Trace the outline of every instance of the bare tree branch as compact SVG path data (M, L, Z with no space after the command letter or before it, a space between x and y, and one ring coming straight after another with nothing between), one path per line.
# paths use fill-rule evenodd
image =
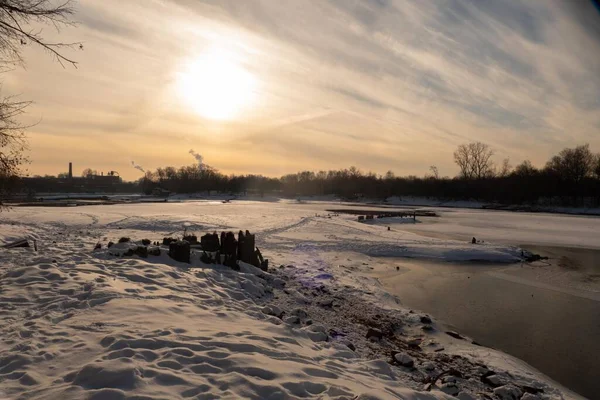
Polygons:
M31 27L37 25L51 25L59 32L61 27L75 25L70 19L74 13L73 0L66 0L58 4L53 0L0 0L0 72L7 72L13 66L25 64L21 54L24 46L31 43L40 47L51 54L64 69L66 63L76 68L77 62L63 54L60 50L82 45L78 43L47 42L42 35L42 29ZM23 153L27 148L25 129L32 127L21 124L18 120L31 103L27 101L21 101L12 96L0 97L0 193L8 190L15 176L21 175L21 166L29 161Z

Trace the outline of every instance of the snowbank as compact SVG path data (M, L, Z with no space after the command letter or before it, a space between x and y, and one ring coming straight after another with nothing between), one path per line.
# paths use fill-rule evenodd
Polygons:
M270 290L267 280L251 273L236 273L226 268L205 266L188 270L164 257L149 262L135 258L116 259L105 252L74 252L59 241L36 254L24 248L2 254L0 307L4 310L0 346L0 380L3 394L9 397L40 399L92 399L267 398L368 398L443 399L443 394L419 393L410 389L416 385L384 361L364 361L346 347L325 342L315 343L308 333L291 329L263 313L254 300Z

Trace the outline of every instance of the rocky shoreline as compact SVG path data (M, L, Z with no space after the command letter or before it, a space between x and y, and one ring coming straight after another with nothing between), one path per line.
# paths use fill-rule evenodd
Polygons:
M522 376L487 365L484 361L447 351L443 343L452 342L479 346L476 342L456 332L443 330L429 315L420 314L412 310L390 309L377 304L368 293L357 292L356 288L337 283L335 277L324 272L322 283L306 282L301 279L303 272L292 265L282 266L261 275L271 287L265 296L257 301L264 306L262 311L273 324L284 324L305 332L315 342L329 342L346 347L361 357L368 359L383 359L409 377L414 383L414 389L426 392L440 392L465 400L473 399L526 400L562 398L560 391L544 382L534 380L529 376Z

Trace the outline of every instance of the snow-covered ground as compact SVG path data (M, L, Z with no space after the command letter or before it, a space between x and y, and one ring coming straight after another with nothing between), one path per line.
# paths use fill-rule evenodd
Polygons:
M507 355L452 338L437 330L424 334L420 317L403 309L372 280L362 274L377 257L408 257L426 260L512 262L519 259L522 250L487 234L490 229L508 238L515 224L507 224L506 213L496 213L480 226L469 226L469 236L485 237L485 243L473 245L466 241L422 236L429 224L443 234L464 228L465 220L444 225L443 221L388 227L357 222L353 216L329 214L327 208L340 208L340 204L267 201L222 203L218 201L184 201L176 203L112 205L71 208L17 208L0 215L0 240L7 241L24 236L36 241L38 249L0 250L0 388L9 398L68 399L289 398L370 398L443 399L462 391L458 398L521 398L525 385L545 389L540 395L524 394L522 398L579 398L527 365ZM163 255L146 259L114 257L108 249L93 251L94 245L123 237L158 240L165 236L182 235L184 229L199 234L212 231L248 229L257 235L258 245L274 267L273 273L264 273L246 265L237 273L225 267L201 264L196 254L190 268ZM380 310L385 320L391 319L403 327L399 337L389 336L376 343L364 340L365 325L337 321L347 329L342 336L354 338L354 351L331 330L336 316L317 307L332 307L335 298L341 311L363 319L356 309ZM464 378L448 377L439 380L431 391L424 391L424 382L441 372L442 365L460 367ZM388 349L405 350L414 360L414 369L390 364ZM269 307L281 307L285 316L294 316L291 304L298 304L312 318L310 325L305 317L283 323ZM571 230L581 244L593 242L588 236L600 220ZM495 371L500 388L482 384L475 371L484 376L488 368ZM530 221L522 224L531 228L539 217L515 214ZM344 298L353 299L355 307L345 306ZM548 226L540 225L538 233L547 231ZM421 343L415 350L411 340ZM511 382L522 386L500 386Z

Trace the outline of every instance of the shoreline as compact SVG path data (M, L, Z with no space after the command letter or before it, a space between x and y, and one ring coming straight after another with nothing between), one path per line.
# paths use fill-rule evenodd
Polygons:
M282 201L295 201L306 204L327 202L331 204L360 206L390 209L423 208L462 209L496 211L501 211L515 213L525 213L595 217L600 217L600 208L579 207L541 206L517 205L504 205L466 200L436 200L432 201L428 199L403 202L374 201L367 199L359 201L345 200L331 196L321 199L317 196L309 197L252 196L238 197L226 195L202 196L193 194L181 196L167 197L146 196L138 193L134 194L78 194L74 196L66 196L52 195L55 199L50 198L42 201L20 201L10 202L9 198L5 205L13 207L80 207L96 205L115 205L172 202L186 202L225 201L229 202L260 201L277 202ZM117 200L110 197L127 199Z
M596 361L593 355L600 353L600 346L592 339L600 334L600 329L595 333L593 323L600 308L600 293L556 286L558 282L546 283L533 280L537 268L553 268L538 263L524 265L483 265L463 263L437 263L411 260L391 259L381 263L389 265L386 271L377 271L372 273L387 291L400 297L404 306L413 307L436 316L446 325L466 334L485 345L497 348L522 360L561 383L591 396L600 390L600 385L596 384L592 372ZM401 271L394 271L391 265L402 265ZM515 327L515 333L510 333L510 327ZM600 254L595 248L587 250ZM582 250L567 248L569 252ZM555 259L551 258L549 263L554 263Z

